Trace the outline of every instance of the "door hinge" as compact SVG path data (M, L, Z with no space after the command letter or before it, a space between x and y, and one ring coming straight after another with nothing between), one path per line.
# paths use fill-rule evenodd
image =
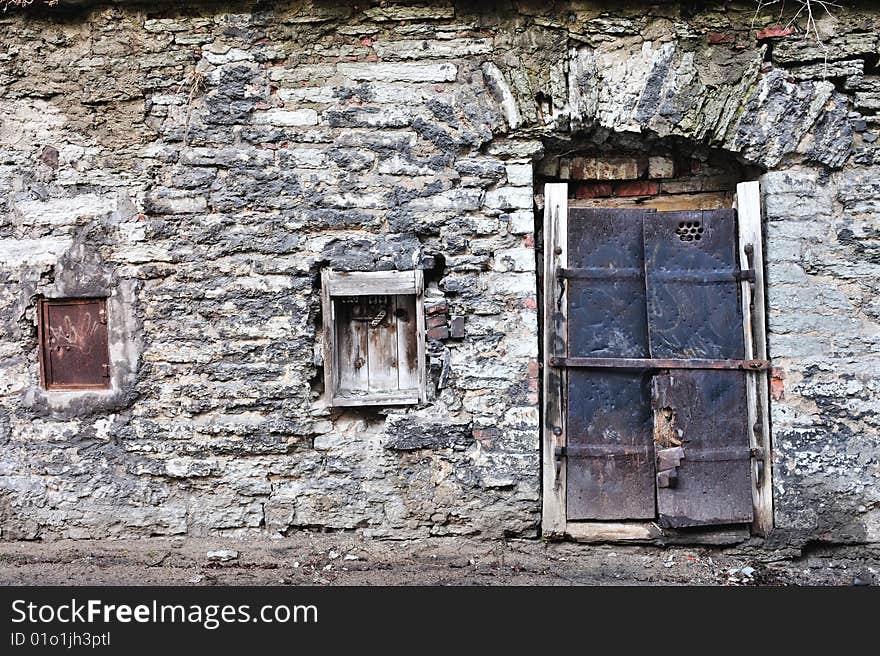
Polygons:
M558 446L554 448L555 471L555 481L558 486L560 479L563 460L566 456L567 451L566 447L562 446Z

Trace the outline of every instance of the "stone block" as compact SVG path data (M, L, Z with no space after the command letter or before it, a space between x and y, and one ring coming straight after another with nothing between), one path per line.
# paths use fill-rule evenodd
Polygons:
M337 66L339 74L356 81L411 82L450 82L456 80L457 66L450 63L433 64L413 63L341 63Z
M505 248L494 251L493 270L501 272L508 271L515 271L519 272L528 271L535 271L535 253L533 248Z
M638 179L644 176L648 170L648 159L644 157L575 157L561 162L561 167L568 168L568 179L577 180L625 180Z
M654 179L672 178L675 174L673 159L667 157L657 156L649 158L648 171L649 178Z
M527 186L531 187L533 183L532 164L516 164L512 163L505 166L508 185L516 186Z
M533 192L531 187L502 187L486 192L484 203L486 207L508 210L524 210L531 209L534 204L534 199Z
M268 111L255 112L253 116L253 123L259 125L268 125L282 127L313 126L318 124L318 113L313 109L286 110L284 109L273 109Z

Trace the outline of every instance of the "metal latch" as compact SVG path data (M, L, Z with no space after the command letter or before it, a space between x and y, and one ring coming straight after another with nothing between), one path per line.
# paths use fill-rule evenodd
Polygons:
M684 456L684 449L680 446L656 450L657 461L657 470L656 479L658 488L676 488L678 479L678 469Z
M555 480L558 482L560 478L563 458L565 458L567 454L567 449L563 446L558 446L554 448L555 470Z

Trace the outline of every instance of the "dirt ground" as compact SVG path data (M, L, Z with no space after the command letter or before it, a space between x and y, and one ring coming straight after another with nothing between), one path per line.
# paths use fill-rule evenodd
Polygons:
M482 541L464 538L438 538L410 541L373 540L349 534L303 533L280 539L163 539L0 543L0 585L639 585L880 585L880 550L863 547L814 547L804 551L769 551L750 545L729 548L592 545L534 540ZM220 550L234 553L208 555Z

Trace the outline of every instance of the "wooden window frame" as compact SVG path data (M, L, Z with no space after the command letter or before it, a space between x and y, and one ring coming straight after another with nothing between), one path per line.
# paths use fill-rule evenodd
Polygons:
M550 366L550 357L565 356L565 350L557 351L567 338L566 291L557 289L556 270L567 266L567 225L569 204L567 183L546 183L544 189L543 344L542 471L543 492L542 509L542 535L547 538L569 538L584 542L673 542L722 544L741 541L750 537L746 531L725 528L689 530L685 533L661 528L654 521L568 521L566 514L566 458L556 459L556 448L566 446L565 404L566 370ZM755 268L754 288L750 290L750 281L742 281L743 332L746 359L767 359L760 187L757 181L739 183L731 204L738 210L738 250L741 269ZM760 463L756 461L751 468L753 515L751 534L765 537L773 527L772 486L772 457L769 421L769 371L747 372L747 408L749 425L756 428L749 431L751 448L761 448L763 455L763 472L759 472ZM696 201L684 199L685 207L668 200L655 203L648 201L637 206L669 211L731 207L725 196L713 195ZM598 206L594 200L588 204L572 201L571 206ZM745 244L752 244L752 254L746 253Z
M426 397L424 278L422 270L366 272L341 272L330 269L323 269L322 276L323 353L325 393L325 402L331 407L414 405L425 402ZM408 393L402 390L383 392L374 392L356 396L339 395L339 368L334 299L338 297L363 295L410 295L415 297L415 326L417 345L417 378L418 388Z
M49 320L48 312L50 307L57 305L91 304L100 303L103 311L107 317L107 297L82 297L68 298L39 298L37 304L37 314L38 352L40 371L40 381L42 388L48 392L83 392L108 391L113 390L110 351L110 339L108 333L107 340L107 347L103 364L107 369L107 373L102 384L57 384L51 382L51 359L46 352L48 345L46 331Z

